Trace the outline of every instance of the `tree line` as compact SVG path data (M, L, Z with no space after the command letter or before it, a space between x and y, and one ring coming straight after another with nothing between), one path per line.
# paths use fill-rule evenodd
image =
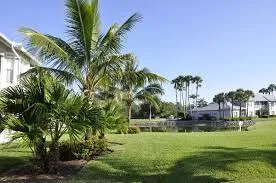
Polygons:
M213 101L214 102L218 104L219 116L219 117L224 119L225 115L224 114L224 110L226 102L230 102L231 104L231 116L232 118L234 117L233 110L234 103L235 104L239 106L239 117L241 117L242 112L242 108L243 104L246 104L248 106L249 99L252 97L254 97L254 95L253 91L250 90L238 89L235 91L231 91L227 93L222 92L214 96ZM246 116L248 116L248 108L247 106ZM223 109L222 112L222 117L221 114L221 105Z

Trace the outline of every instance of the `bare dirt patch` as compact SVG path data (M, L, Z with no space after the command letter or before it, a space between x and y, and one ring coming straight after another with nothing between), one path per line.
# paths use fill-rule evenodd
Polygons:
M86 160L74 160L70 161L63 161L59 162L58 170L58 174L35 174L30 170L32 170L31 165L26 165L19 167L10 170L1 174L0 175L0 182L22 182L20 183L29 182L56 182L66 180L73 176L78 172L85 166L86 166L87 162Z

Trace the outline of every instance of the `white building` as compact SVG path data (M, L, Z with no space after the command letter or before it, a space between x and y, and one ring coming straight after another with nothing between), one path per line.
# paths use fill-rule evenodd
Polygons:
M255 97L250 98L250 99L247 106L248 108L248 115L251 116L257 116L265 114L268 115L276 115L276 96L272 95L269 95L255 94Z
M0 90L9 86L12 86L17 85L19 80L20 74L25 72L35 65L38 65L39 63L29 52L24 49L22 45L11 41L6 37L2 34L0 32ZM6 130L4 130L0 135L0 144L9 141L9 135L7 135L11 133Z
M192 118L194 119L198 119L204 115L204 114L208 114L209 115L217 118L222 117L224 116L225 118L230 117L232 116L232 105L230 102L226 102L223 106L223 104L221 104L220 109L220 114L219 111L219 105L216 103L213 102L207 105L207 106L196 109L196 108L192 110ZM233 103L233 117L239 117L240 113L240 108L238 105L234 104ZM245 106L242 106L242 112L241 116L243 116L246 114L246 110Z
M242 104L242 112L241 116L245 116L248 111L248 116L270 115L276 115L276 96L273 95L269 95L255 94L255 96L250 98L247 104L246 103ZM193 109L192 111L192 115L193 119L197 119L201 117L205 114L210 114L208 115L216 117L218 118L223 116L223 111L224 113L224 117L231 117L232 113L232 104L228 102L227 102L224 107L221 103L221 114L219 114L219 107L217 103L211 103L206 106L207 107L202 107L197 109ZM235 117L239 117L240 109L240 108L237 104L233 104L233 116Z

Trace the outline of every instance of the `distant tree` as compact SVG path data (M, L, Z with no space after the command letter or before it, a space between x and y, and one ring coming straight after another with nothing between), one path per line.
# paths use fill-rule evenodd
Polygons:
M232 119L233 117L233 104L235 100L236 95L235 91L231 91L227 93L226 94L226 100L230 102L231 102L231 109L232 107L231 112L232 110L231 115Z
M202 98L198 100L198 107L204 107L208 105L208 102L203 99L204 98Z
M201 86L201 84L203 81L201 77L200 76L196 76L192 78L192 81L195 85L196 83L196 90L195 97L196 95L195 101L195 105L197 108L198 102L198 91Z
M240 112L239 117L241 117L242 109L242 104L246 102L247 98L247 96L244 90L242 89L237 89L235 93L235 99L238 103L240 108L239 112L239 114Z
M175 105L173 103L169 102L161 102L160 109L159 107L160 111L160 117L164 117L166 118L170 116L171 115L175 116L176 114L175 110L174 112Z
M268 89L264 88L263 88L259 90L259 93L266 94L268 93Z
M270 84L267 89L268 93L273 95L274 90L275 92L276 86L275 84L274 84Z
M196 106L196 101L195 101L197 97L195 94L193 94L188 97L192 99L193 99L193 108L197 107Z
M217 103L219 108L219 116L221 119L221 104L223 104L224 106L225 100L225 94L224 93L220 93L216 95L215 95L213 99L213 102ZM223 112L224 113L224 108L223 107ZM225 114L223 114L223 119L224 117L224 115Z

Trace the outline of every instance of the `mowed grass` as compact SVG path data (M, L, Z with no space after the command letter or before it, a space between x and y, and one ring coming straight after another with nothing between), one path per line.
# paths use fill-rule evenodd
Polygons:
M136 135L109 135L108 139L113 142L113 146L114 152L99 158L89 163L87 168L83 169L79 174L72 182L90 182L93 180L96 182L229 182L276 182L276 122L272 123L259 123L250 129L253 131L237 132L180 133L143 133Z
M112 134L106 136L110 142L110 147L114 152L89 162L88 166L71 179L70 182L276 182L276 123L266 122L264 123L257 123L250 131L242 132L215 132L183 133L142 133L135 135L118 135ZM26 163L30 155L29 149L19 148L16 144L7 146L5 145L0 146L0 171L6 171L13 167Z

